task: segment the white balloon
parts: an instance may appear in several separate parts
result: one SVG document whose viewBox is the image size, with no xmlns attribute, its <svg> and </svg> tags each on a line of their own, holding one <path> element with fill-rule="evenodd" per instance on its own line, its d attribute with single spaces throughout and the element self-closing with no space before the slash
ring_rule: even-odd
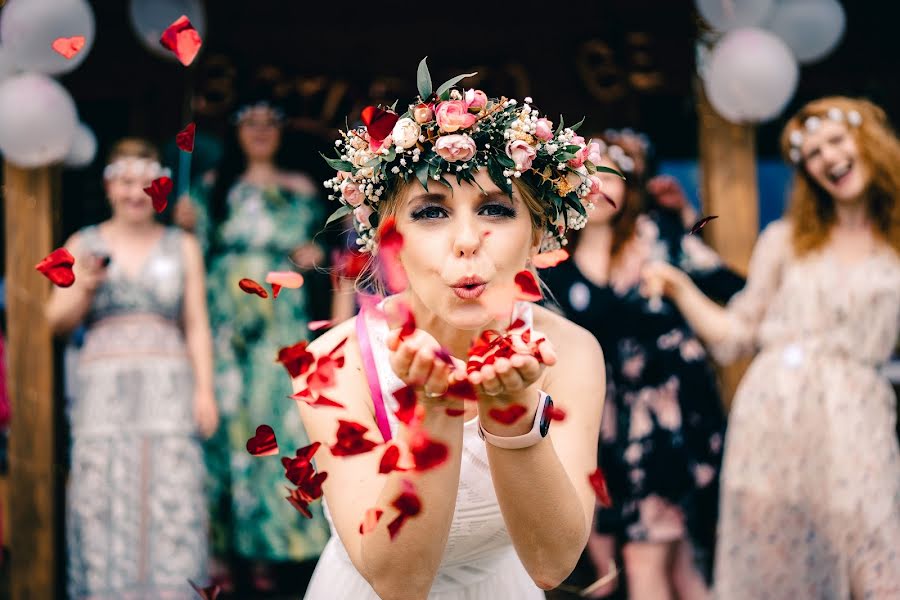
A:
<svg viewBox="0 0 900 600">
<path fill-rule="evenodd" d="M 765 21 L 774 5 L 774 0 L 695 0 L 696 7 L 703 18 L 713 29 L 723 32 L 742 27 L 747 27 L 759 25 Z"/>
<path fill-rule="evenodd" d="M 782 111 L 793 95 L 796 88 L 799 71 L 797 63 L 791 51 L 782 40 L 770 32 L 756 28 L 741 28 L 729 32 L 719 41 L 710 54 L 705 73 L 704 85 L 709 101 L 719 114 L 732 122 L 761 122 L 773 119 Z"/>
<path fill-rule="evenodd" d="M 90 51 L 94 40 L 95 26 L 93 11 L 85 0 L 9 0 L 0 14 L 0 38 L 13 63 L 23 70 L 55 75 L 68 72 L 80 65 Z M 67 38 L 82 35 L 85 39 L 84 45 L 70 60 L 51 48 L 57 38 Z"/>
<path fill-rule="evenodd" d="M 842 38 L 846 23 L 845 11 L 837 0 L 782 0 L 775 8 L 766 27 L 784 40 L 793 51 L 800 63 L 811 63 L 823 58 L 835 48 Z"/>
<path fill-rule="evenodd" d="M 75 104 L 67 90 L 49 76 L 32 73 L 23 73 L 0 82 L 0 150 L 8 161 L 25 168 L 43 166 L 62 160 L 68 152 L 74 139 L 78 121 Z"/>
<path fill-rule="evenodd" d="M 79 123 L 71 146 L 63 162 L 68 167 L 78 168 L 88 166 L 94 159 L 97 149 L 97 142 L 96 137 L 90 128 L 84 123 Z"/>
<path fill-rule="evenodd" d="M 131 23 L 140 40 L 147 49 L 159 55 L 173 60 L 177 60 L 174 54 L 162 46 L 159 41 L 163 31 L 182 15 L 186 15 L 202 39 L 205 35 L 206 23 L 206 14 L 201 0 L 130 0 L 130 7 L 129 11 Z"/>
</svg>

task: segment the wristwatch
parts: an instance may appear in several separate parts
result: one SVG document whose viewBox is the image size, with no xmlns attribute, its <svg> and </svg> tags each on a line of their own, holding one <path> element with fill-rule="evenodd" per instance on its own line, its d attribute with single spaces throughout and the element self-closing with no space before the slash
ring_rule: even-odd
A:
<svg viewBox="0 0 900 600">
<path fill-rule="evenodd" d="M 522 449 L 534 445 L 547 436 L 550 424 L 550 409 L 553 405 L 552 397 L 543 391 L 539 391 L 540 398 L 533 425 L 530 431 L 518 436 L 507 437 L 494 435 L 486 431 L 479 420 L 479 436 L 487 442 L 497 447 L 505 449 Z"/>
</svg>

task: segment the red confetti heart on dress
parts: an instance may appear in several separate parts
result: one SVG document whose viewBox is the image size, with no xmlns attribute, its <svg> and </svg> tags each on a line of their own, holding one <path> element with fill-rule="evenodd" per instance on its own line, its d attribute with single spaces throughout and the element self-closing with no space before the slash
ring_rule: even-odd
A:
<svg viewBox="0 0 900 600">
<path fill-rule="evenodd" d="M 268 292 L 258 283 L 252 279 L 244 278 L 238 282 L 240 289 L 249 294 L 255 294 L 262 298 L 268 298 Z"/>
<path fill-rule="evenodd" d="M 589 474 L 589 481 L 595 493 L 599 504 L 604 508 L 608 508 L 612 506 L 612 501 L 608 491 L 606 480 L 602 470 L 598 467 L 593 473 Z"/>
<path fill-rule="evenodd" d="M 166 208 L 168 200 L 168 195 L 172 192 L 173 186 L 173 182 L 169 177 L 163 176 L 152 181 L 151 186 L 142 190 L 151 198 L 154 210 L 158 213 L 162 213 Z"/>
<path fill-rule="evenodd" d="M 351 456 L 365 453 L 370 451 L 380 444 L 362 437 L 369 429 L 360 423 L 343 420 L 339 420 L 339 427 L 336 436 L 336 442 L 329 448 L 334 456 Z"/>
<path fill-rule="evenodd" d="M 72 59 L 85 45 L 85 36 L 74 36 L 72 37 L 60 37 L 54 40 L 51 45 L 52 49 L 67 59 Z"/>
<path fill-rule="evenodd" d="M 75 281 L 75 276 L 72 268 L 75 262 L 74 258 L 68 250 L 64 248 L 58 248 L 40 261 L 34 268 L 40 272 L 50 280 L 53 284 L 63 288 L 70 287 Z"/>
<path fill-rule="evenodd" d="M 361 118 L 367 129 L 370 139 L 379 142 L 383 141 L 392 131 L 396 123 L 399 119 L 399 115 L 390 111 L 386 111 L 375 106 L 366 106 L 361 113 Z"/>
<path fill-rule="evenodd" d="M 307 350 L 308 341 L 304 340 L 290 346 L 279 349 L 276 361 L 284 366 L 288 372 L 291 378 L 296 378 L 307 372 L 307 371 L 315 362 L 315 356 Z"/>
<path fill-rule="evenodd" d="M 420 513 L 421 509 L 421 501 L 412 482 L 404 479 L 401 483 L 403 490 L 391 504 L 401 513 L 387 525 L 391 541 L 395 538 L 406 519 L 413 517 Z"/>
<path fill-rule="evenodd" d="M 300 273 L 289 271 L 274 271 L 267 274 L 265 281 L 272 285 L 273 293 L 273 298 L 277 298 L 279 290 L 283 287 L 291 289 L 298 289 L 304 284 L 304 278 Z"/>
<path fill-rule="evenodd" d="M 383 509 L 373 507 L 366 510 L 363 520 L 359 528 L 359 533 L 362 535 L 369 533 L 376 528 L 377 524 L 384 512 Z"/>
<path fill-rule="evenodd" d="M 278 447 L 274 431 L 271 426 L 263 424 L 257 427 L 255 436 L 249 439 L 246 444 L 246 448 L 251 455 L 259 457 L 273 455 L 278 453 Z"/>
<path fill-rule="evenodd" d="M 199 51 L 202 44 L 200 36 L 191 23 L 187 16 L 182 15 L 167 28 L 162 34 L 160 38 L 160 42 L 163 47 L 173 52 L 178 59 L 184 66 L 188 66 L 192 63 Z"/>
<path fill-rule="evenodd" d="M 413 433 L 409 443 L 409 448 L 414 461 L 414 469 L 417 471 L 424 471 L 429 470 L 438 466 L 446 461 L 449 455 L 449 447 L 445 444 L 430 438 L 424 430 L 419 429 Z"/>
<path fill-rule="evenodd" d="M 704 226 L 712 220 L 719 217 L 716 215 L 711 215 L 706 217 L 705 217 L 692 226 L 690 233 L 691 235 L 695 234 L 701 230 Z"/>
<path fill-rule="evenodd" d="M 496 421 L 508 425 L 514 423 L 522 417 L 527 412 L 527 408 L 525 406 L 518 404 L 512 404 L 503 409 L 493 408 L 487 414 Z"/>
<path fill-rule="evenodd" d="M 535 255 L 532 259 L 532 263 L 536 268 L 541 269 L 552 267 L 568 259 L 570 254 L 564 249 L 558 249 Z"/>
<path fill-rule="evenodd" d="M 176 135 L 176 144 L 179 149 L 188 153 L 192 152 L 194 147 L 195 133 L 196 128 L 195 123 L 192 122 L 186 126 L 183 130 Z"/>
<path fill-rule="evenodd" d="M 205 587 L 200 587 L 189 579 L 188 582 L 202 600 L 216 600 L 221 591 L 220 585 L 212 585 Z"/>
<path fill-rule="evenodd" d="M 526 270 L 517 273 L 514 280 L 517 287 L 517 299 L 526 301 L 537 302 L 542 298 L 542 293 L 534 274 Z"/>
</svg>

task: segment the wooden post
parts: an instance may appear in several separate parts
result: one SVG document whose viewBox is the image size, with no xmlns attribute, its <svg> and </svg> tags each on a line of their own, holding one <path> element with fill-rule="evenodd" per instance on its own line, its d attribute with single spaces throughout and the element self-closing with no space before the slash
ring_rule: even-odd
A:
<svg viewBox="0 0 900 600">
<path fill-rule="evenodd" d="M 705 215 L 719 215 L 717 219 L 704 229 L 705 240 L 717 251 L 727 265 L 746 276 L 753 247 L 758 234 L 759 222 L 758 193 L 755 150 L 755 130 L 753 126 L 733 124 L 717 114 L 708 101 L 703 91 L 702 85 L 698 80 L 696 88 L 699 130 L 698 132 L 703 210 Z M 730 407 L 735 390 L 749 363 L 749 358 L 719 369 L 722 386 L 723 401 Z"/>
<path fill-rule="evenodd" d="M 12 416 L 9 445 L 10 530 L 9 535 L 11 554 L 11 599 L 16 600 L 41 600 L 54 598 L 56 594 L 57 555 L 55 541 L 58 527 L 57 494 L 61 480 L 61 471 L 54 466 L 57 438 L 54 408 L 54 359 L 52 335 L 42 312 L 52 285 L 33 267 L 53 249 L 55 201 L 59 187 L 59 172 L 53 168 L 21 169 L 6 163 L 4 174 L 5 191 L 6 289 L 8 344 L 8 385 Z"/>
</svg>

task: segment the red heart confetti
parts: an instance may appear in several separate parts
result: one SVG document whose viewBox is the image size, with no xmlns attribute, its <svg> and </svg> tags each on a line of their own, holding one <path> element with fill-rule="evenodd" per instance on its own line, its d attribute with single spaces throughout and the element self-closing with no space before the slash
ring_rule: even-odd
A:
<svg viewBox="0 0 900 600">
<path fill-rule="evenodd" d="M 323 390 L 333 387 L 334 383 L 336 370 L 344 366 L 344 357 L 342 354 L 334 355 L 330 354 L 318 358 L 315 364 L 315 368 L 309 375 L 307 381 L 307 385 L 310 392 L 318 394 Z"/>
<path fill-rule="evenodd" d="M 534 302 L 539 301 L 543 296 L 534 274 L 526 270 L 524 270 L 517 273 L 514 280 L 518 291 L 516 299 Z"/>
<path fill-rule="evenodd" d="M 396 323 L 400 323 L 400 329 L 399 340 L 402 341 L 414 334 L 416 327 L 416 323 L 414 315 L 408 304 L 402 301 L 398 300 L 387 305 L 388 309 L 384 316 L 391 327 L 396 327 Z"/>
<path fill-rule="evenodd" d="M 274 431 L 271 426 L 263 424 L 257 427 L 255 436 L 249 439 L 246 444 L 247 451 L 252 455 L 257 457 L 274 455 L 278 453 L 278 447 Z"/>
<path fill-rule="evenodd" d="M 494 421 L 508 425 L 514 423 L 527 413 L 527 409 L 525 406 L 518 404 L 511 404 L 503 409 L 493 408 L 487 413 Z"/>
<path fill-rule="evenodd" d="M 192 152 L 194 147 L 195 133 L 196 128 L 195 123 L 191 122 L 183 130 L 176 135 L 176 146 L 183 151 L 190 153 Z"/>
<path fill-rule="evenodd" d="M 421 510 L 421 501 L 414 485 L 411 481 L 403 479 L 401 483 L 403 490 L 391 504 L 400 512 L 398 516 L 388 524 L 388 529 L 391 541 L 395 538 L 403 524 L 406 520 L 419 514 Z"/>
<path fill-rule="evenodd" d="M 60 37 L 55 39 L 51 45 L 52 49 L 67 59 L 72 59 L 84 46 L 86 41 L 84 36 L 75 36 L 71 37 Z"/>
<path fill-rule="evenodd" d="M 75 262 L 74 258 L 68 250 L 64 248 L 58 248 L 40 261 L 34 268 L 44 275 L 55 285 L 62 288 L 67 288 L 74 284 L 75 280 L 75 276 L 72 268 Z"/>
<path fill-rule="evenodd" d="M 308 341 L 304 340 L 291 346 L 281 348 L 278 352 L 276 362 L 281 363 L 287 370 L 291 378 L 295 378 L 304 374 L 315 362 L 315 356 L 307 350 Z"/>
<path fill-rule="evenodd" d="M 478 399 L 477 391 L 473 384 L 466 379 L 456 380 L 455 378 L 449 385 L 446 395 L 466 400 L 475 401 Z"/>
<path fill-rule="evenodd" d="M 216 600 L 221 592 L 221 587 L 218 585 L 212 585 L 202 588 L 189 579 L 188 582 L 197 594 L 204 600 Z"/>
<path fill-rule="evenodd" d="M 317 331 L 323 329 L 330 328 L 334 323 L 330 320 L 315 320 L 308 323 L 307 327 L 309 331 Z"/>
<path fill-rule="evenodd" d="M 374 507 L 366 510 L 363 520 L 359 527 L 359 533 L 362 535 L 372 532 L 376 527 L 378 522 L 384 513 L 383 509 Z"/>
<path fill-rule="evenodd" d="M 282 457 L 281 461 L 286 471 L 284 476 L 295 485 L 300 485 L 311 477 L 314 470 L 311 461 L 312 458 L 321 445 L 321 442 L 315 442 L 302 448 L 297 449 L 295 457 Z"/>
<path fill-rule="evenodd" d="M 555 266 L 569 258 L 569 253 L 564 249 L 558 249 L 535 255 L 532 259 L 532 264 L 539 269 L 543 269 Z"/>
<path fill-rule="evenodd" d="M 366 106 L 361 113 L 361 118 L 367 129 L 370 139 L 379 142 L 384 140 L 392 131 L 396 123 L 399 119 L 399 115 L 390 111 L 386 111 L 375 106 Z"/>
<path fill-rule="evenodd" d="M 386 450 L 379 464 L 379 474 L 388 474 L 393 471 L 405 471 L 406 469 L 398 466 L 398 462 L 400 458 L 400 448 L 392 443 Z"/>
<path fill-rule="evenodd" d="M 606 480 L 602 470 L 598 467 L 593 473 L 589 474 L 589 481 L 595 493 L 599 504 L 604 508 L 608 508 L 612 506 L 612 501 L 608 491 Z"/>
<path fill-rule="evenodd" d="M 142 190 L 151 198 L 154 210 L 158 213 L 162 213 L 166 208 L 168 201 L 168 195 L 173 191 L 173 182 L 170 177 L 163 176 L 152 181 L 151 186 Z"/>
<path fill-rule="evenodd" d="M 408 282 L 405 271 L 400 262 L 399 255 L 404 243 L 402 234 L 397 231 L 394 217 L 388 217 L 379 228 L 377 237 L 378 243 L 378 253 L 379 265 L 390 293 L 399 293 L 407 288 Z"/>
<path fill-rule="evenodd" d="M 705 217 L 692 226 L 690 233 L 691 235 L 695 234 L 701 230 L 704 226 L 714 219 L 716 219 L 719 217 L 716 215 L 712 215 Z"/>
<path fill-rule="evenodd" d="M 262 298 L 268 298 L 268 292 L 258 283 L 252 279 L 244 278 L 238 282 L 240 289 L 249 294 L 255 294 Z"/>
<path fill-rule="evenodd" d="M 553 406 L 548 405 L 545 411 L 545 415 L 552 421 L 564 421 L 567 415 L 566 411 L 564 409 Z"/>
<path fill-rule="evenodd" d="M 322 485 L 328 476 L 328 472 L 320 472 L 303 481 L 296 489 L 289 489 L 290 495 L 286 498 L 305 518 L 312 518 L 312 514 L 308 507 L 311 502 L 322 496 Z"/>
<path fill-rule="evenodd" d="M 447 416 L 454 417 L 462 416 L 466 411 L 462 408 L 445 408 L 445 412 Z"/>
<path fill-rule="evenodd" d="M 331 453 L 335 456 L 349 456 L 361 454 L 368 452 L 380 444 L 362 437 L 369 429 L 360 423 L 343 420 L 339 420 L 339 427 L 336 436 L 336 442 L 330 447 Z"/>
<path fill-rule="evenodd" d="M 160 42 L 163 47 L 173 52 L 178 59 L 184 66 L 188 66 L 192 63 L 199 51 L 202 44 L 202 41 L 198 33 L 193 26 L 187 16 L 182 15 L 167 28 L 161 35 Z"/>
<path fill-rule="evenodd" d="M 336 401 L 329 399 L 320 393 L 315 396 L 313 394 L 308 388 L 303 388 L 298 392 L 288 397 L 292 399 L 302 401 L 313 407 L 325 407 L 346 408 L 344 405 Z"/>
<path fill-rule="evenodd" d="M 412 424 L 415 418 L 415 412 L 417 404 L 417 396 L 414 387 L 407 385 L 397 390 L 393 393 L 394 397 L 397 401 L 398 407 L 395 412 L 398 420 L 408 426 Z"/>
<path fill-rule="evenodd" d="M 424 430 L 420 429 L 412 434 L 409 444 L 409 448 L 413 458 L 415 471 L 425 471 L 436 467 L 447 461 L 449 454 L 449 447 L 444 443 L 431 439 Z"/>
</svg>

